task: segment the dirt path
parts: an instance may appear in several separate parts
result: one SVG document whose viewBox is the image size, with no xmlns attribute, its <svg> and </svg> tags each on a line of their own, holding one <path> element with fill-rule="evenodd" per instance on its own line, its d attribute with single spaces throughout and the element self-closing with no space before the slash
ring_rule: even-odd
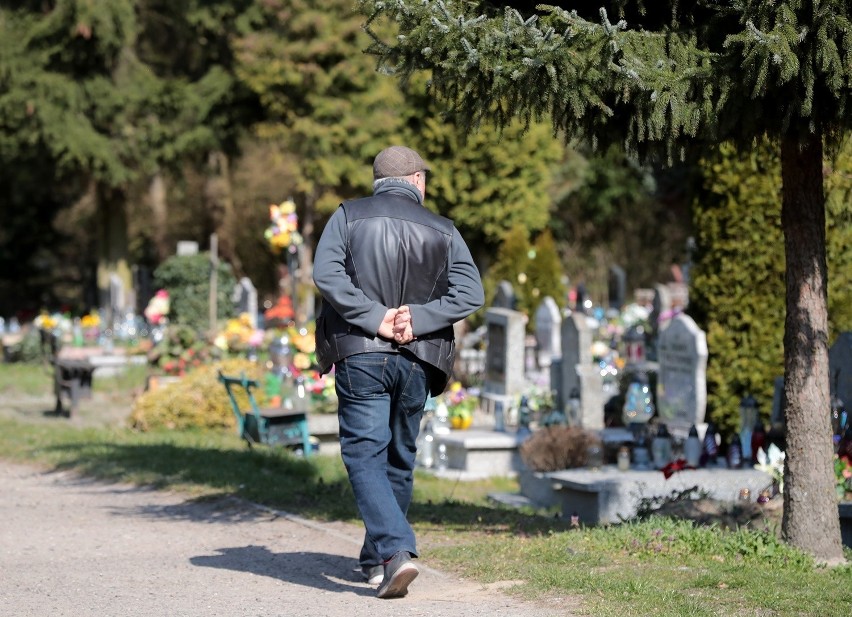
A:
<svg viewBox="0 0 852 617">
<path fill-rule="evenodd" d="M 185 495 L 93 481 L 65 472 L 46 472 L 30 467 L 0 461 L 0 605 L 2 614 L 16 617 L 71 616 L 278 616 L 347 617 L 359 616 L 536 617 L 570 616 L 572 607 L 565 603 L 546 605 L 526 603 L 505 594 L 496 586 L 489 588 L 436 571 L 420 561 L 421 573 L 405 599 L 377 600 L 374 589 L 362 581 L 354 569 L 362 529 L 348 524 L 319 524 L 234 499 L 205 502 L 190 501 Z"/>
</svg>

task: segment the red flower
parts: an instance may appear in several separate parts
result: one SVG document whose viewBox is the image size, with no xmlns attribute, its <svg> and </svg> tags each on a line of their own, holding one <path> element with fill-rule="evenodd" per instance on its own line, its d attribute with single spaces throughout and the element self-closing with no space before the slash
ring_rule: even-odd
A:
<svg viewBox="0 0 852 617">
<path fill-rule="evenodd" d="M 662 468 L 661 469 L 664 475 L 665 479 L 668 479 L 675 473 L 688 468 L 685 459 L 678 459 L 669 463 Z"/>
</svg>

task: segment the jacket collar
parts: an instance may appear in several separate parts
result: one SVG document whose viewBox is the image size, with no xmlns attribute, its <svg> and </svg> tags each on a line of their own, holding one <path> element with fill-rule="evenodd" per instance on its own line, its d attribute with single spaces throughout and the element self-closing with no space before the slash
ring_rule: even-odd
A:
<svg viewBox="0 0 852 617">
<path fill-rule="evenodd" d="M 423 199 L 421 194 L 417 187 L 407 181 L 395 179 L 386 179 L 374 191 L 374 195 L 379 195 L 385 193 L 391 193 L 406 196 L 415 200 L 418 204 L 423 205 Z"/>
</svg>

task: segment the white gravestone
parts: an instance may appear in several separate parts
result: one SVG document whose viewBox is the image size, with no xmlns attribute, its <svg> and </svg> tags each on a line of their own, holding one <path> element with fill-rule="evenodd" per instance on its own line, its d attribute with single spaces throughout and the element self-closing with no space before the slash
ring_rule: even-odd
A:
<svg viewBox="0 0 852 617">
<path fill-rule="evenodd" d="M 538 348 L 538 365 L 543 368 L 549 367 L 554 359 L 561 357 L 561 327 L 562 317 L 557 302 L 550 296 L 546 296 L 535 313 L 535 320 L 536 340 Z"/>
<path fill-rule="evenodd" d="M 658 415 L 661 420 L 678 432 L 689 430 L 690 426 L 703 423 L 706 409 L 706 368 L 708 353 L 705 333 L 697 326 L 692 318 L 685 314 L 678 314 L 659 335 L 658 348 L 659 368 L 657 390 Z"/>
</svg>

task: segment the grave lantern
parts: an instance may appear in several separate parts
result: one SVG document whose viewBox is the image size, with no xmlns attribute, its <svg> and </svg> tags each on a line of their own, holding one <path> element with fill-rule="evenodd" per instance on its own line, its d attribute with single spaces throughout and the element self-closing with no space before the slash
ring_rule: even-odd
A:
<svg viewBox="0 0 852 617">
<path fill-rule="evenodd" d="M 645 336 L 644 327 L 635 325 L 629 328 L 625 333 L 623 337 L 623 341 L 625 346 L 625 360 L 628 365 L 642 365 L 645 361 Z"/>
</svg>

